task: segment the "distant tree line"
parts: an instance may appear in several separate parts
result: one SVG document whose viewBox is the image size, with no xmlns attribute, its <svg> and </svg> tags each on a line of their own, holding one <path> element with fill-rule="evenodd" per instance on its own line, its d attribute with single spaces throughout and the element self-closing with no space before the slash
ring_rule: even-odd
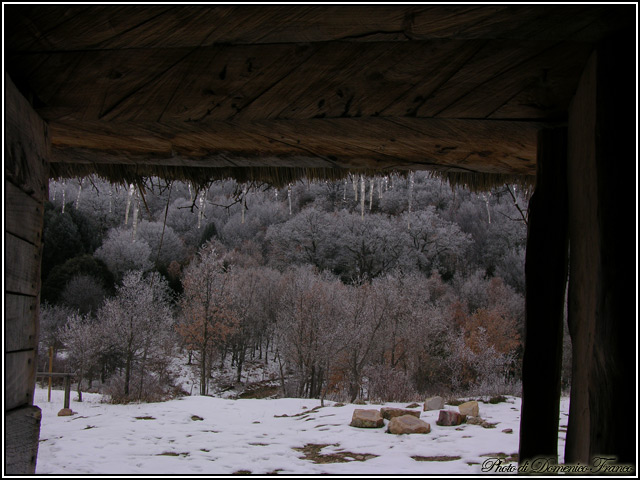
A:
<svg viewBox="0 0 640 480">
<path fill-rule="evenodd" d="M 282 396 L 391 400 L 432 392 L 517 390 L 522 352 L 524 261 L 528 193 L 510 184 L 479 195 L 449 186 L 421 171 L 410 175 L 369 178 L 356 175 L 334 182 L 300 182 L 282 189 L 224 181 L 199 191 L 187 183 L 167 184 L 154 178 L 143 192 L 128 186 L 114 186 L 95 178 L 52 183 L 45 213 L 41 319 L 41 363 L 50 345 L 79 377 L 78 390 L 99 386 L 116 401 L 164 398 L 176 394 L 172 364 L 185 357 L 196 371 L 201 395 L 212 393 L 212 371 L 230 361 L 240 383 L 247 358 L 277 365 Z"/>
</svg>

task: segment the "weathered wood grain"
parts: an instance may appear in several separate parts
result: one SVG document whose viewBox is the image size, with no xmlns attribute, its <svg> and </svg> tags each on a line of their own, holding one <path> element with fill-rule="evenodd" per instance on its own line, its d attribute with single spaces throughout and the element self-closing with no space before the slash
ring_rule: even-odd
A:
<svg viewBox="0 0 640 480">
<path fill-rule="evenodd" d="M 9 292 L 18 293 L 26 295 L 36 296 L 39 290 L 40 274 L 41 246 L 27 242 L 9 233 L 5 233 L 5 262 L 4 266 L 5 282 L 5 292 Z"/>
<path fill-rule="evenodd" d="M 392 168 L 399 165 L 425 169 L 433 166 L 491 173 L 503 171 L 527 175 L 535 173 L 536 132 L 541 124 L 518 122 L 399 118 L 338 118 L 340 119 L 276 120 L 257 122 L 202 122 L 198 124 L 172 123 L 126 123 L 114 125 L 110 122 L 52 122 L 50 127 L 53 150 L 52 161 L 128 164 L 136 162 L 183 166 L 203 166 L 220 167 L 250 165 L 362 168 Z"/>
<path fill-rule="evenodd" d="M 580 70 L 590 55 L 592 48 L 589 44 L 565 43 L 554 45 L 541 53 L 514 65 L 497 75 L 480 84 L 454 103 L 438 113 L 440 117 L 454 118 L 462 116 L 468 118 L 510 118 L 543 118 L 556 118 L 565 116 L 571 96 L 575 90 L 580 76 Z M 504 108 L 508 103 L 510 108 Z"/>
<path fill-rule="evenodd" d="M 33 296 L 18 295 L 9 293 L 5 293 L 4 299 L 5 303 L 4 306 L 5 310 L 4 327 L 5 351 L 9 352 L 36 348 L 38 340 L 37 335 L 38 317 L 39 313 L 38 298 Z"/>
<path fill-rule="evenodd" d="M 31 243 L 39 245 L 41 243 L 44 207 L 42 201 L 37 200 L 26 194 L 12 183 L 8 181 L 5 184 L 5 231 Z"/>
<path fill-rule="evenodd" d="M 40 51 L 161 47 L 166 48 L 194 47 L 219 43 L 236 44 L 318 42 L 341 40 L 364 41 L 396 39 L 401 41 L 440 38 L 479 39 L 510 39 L 563 40 L 576 37 L 583 41 L 596 42 L 623 20 L 633 25 L 634 10 L 623 6 L 535 5 L 282 5 L 207 6 L 199 5 L 184 6 L 94 5 L 90 7 L 62 5 L 29 6 L 9 5 L 5 11 L 11 19 L 7 24 L 7 43 L 10 49 Z"/>
<path fill-rule="evenodd" d="M 29 405 L 5 413 L 4 422 L 4 428 L 5 434 L 4 439 L 5 467 L 4 472 L 9 475 L 31 475 L 35 474 L 38 449 L 41 418 L 41 411 L 39 407 Z"/>
<path fill-rule="evenodd" d="M 5 135 L 4 148 L 5 156 L 4 161 L 5 179 L 10 181 L 24 192 L 39 200 L 46 198 L 48 190 L 48 170 L 47 159 L 50 153 L 50 144 L 48 140 L 47 126 L 16 88 L 9 76 L 5 74 Z"/>
<path fill-rule="evenodd" d="M 128 121 L 182 121 L 292 119 L 393 116 L 464 118 L 483 118 L 491 114 L 496 118 L 501 107 L 525 90 L 527 103 L 511 102 L 508 111 L 509 118 L 543 118 L 551 112 L 565 111 L 589 47 L 585 44 L 494 40 L 429 40 L 425 41 L 360 43 L 348 42 L 330 42 L 318 44 L 222 45 L 192 49 L 187 48 L 57 52 L 10 57 L 10 70 L 22 72 L 40 100 L 38 112 L 46 121 L 74 118 L 85 121 L 99 119 L 118 123 Z"/>
<path fill-rule="evenodd" d="M 12 352 L 5 352 L 5 362 L 4 366 L 5 370 L 8 374 L 5 377 L 5 389 L 4 394 L 6 411 L 25 405 L 31 405 L 33 402 L 33 394 L 35 386 L 36 360 L 36 350 L 27 350 Z"/>
</svg>

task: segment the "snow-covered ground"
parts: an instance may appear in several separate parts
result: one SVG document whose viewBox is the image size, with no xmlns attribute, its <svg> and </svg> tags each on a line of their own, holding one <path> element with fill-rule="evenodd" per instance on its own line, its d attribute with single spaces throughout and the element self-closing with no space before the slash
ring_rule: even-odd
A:
<svg viewBox="0 0 640 480">
<path fill-rule="evenodd" d="M 394 435 L 385 433 L 385 429 L 360 429 L 349 426 L 354 408 L 380 408 L 380 405 L 338 405 L 327 401 L 322 409 L 319 400 L 299 399 L 229 399 L 193 396 L 161 403 L 120 405 L 101 404 L 101 395 L 84 393 L 84 403 L 70 402 L 75 415 L 66 417 L 56 416 L 63 404 L 63 392 L 53 390 L 51 403 L 47 403 L 47 391 L 37 387 L 34 403 L 43 409 L 36 474 L 230 474 L 238 472 L 246 474 L 425 474 L 479 474 L 484 461 L 496 454 L 512 455 L 518 451 L 520 398 L 508 397 L 508 403 L 490 404 L 480 403 L 480 415 L 489 422 L 498 422 L 495 429 L 486 429 L 476 425 L 463 424 L 459 427 L 443 427 L 436 425 L 438 411 L 421 412 L 421 418 L 431 424 L 431 433 L 423 435 Z M 563 398 L 561 404 L 559 446 L 562 461 L 569 400 Z M 309 458 L 301 449 L 310 444 L 326 446 Z M 330 460 L 333 453 L 343 463 L 315 463 Z M 389 403 L 384 405 L 404 407 L 408 404 Z M 504 429 L 512 429 L 513 433 L 503 433 Z"/>
</svg>

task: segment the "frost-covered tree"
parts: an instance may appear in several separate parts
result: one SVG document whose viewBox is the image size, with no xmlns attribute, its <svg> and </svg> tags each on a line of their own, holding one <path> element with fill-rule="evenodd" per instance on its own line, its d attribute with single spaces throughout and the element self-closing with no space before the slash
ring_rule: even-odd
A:
<svg viewBox="0 0 640 480">
<path fill-rule="evenodd" d="M 434 270 L 438 270 L 441 274 L 451 276 L 456 270 L 471 243 L 471 236 L 462 232 L 456 224 L 442 219 L 437 213 L 435 207 L 430 206 L 425 209 L 415 212 L 407 212 L 401 217 L 412 227 L 402 234 L 407 243 L 405 263 L 407 267 L 416 269 L 428 275 Z"/>
<path fill-rule="evenodd" d="M 92 276 L 84 274 L 77 274 L 69 280 L 61 294 L 60 301 L 67 306 L 83 315 L 94 313 L 99 309 L 107 295 L 105 288 L 99 280 Z"/>
<path fill-rule="evenodd" d="M 185 268 L 182 279 L 183 289 L 183 295 L 180 302 L 181 310 L 181 316 L 176 330 L 182 338 L 187 348 L 197 354 L 200 373 L 200 395 L 206 395 L 212 359 L 215 351 L 220 348 L 229 336 L 236 328 L 238 321 L 233 311 L 229 277 L 224 270 L 222 255 L 216 249 L 214 245 L 209 243 L 203 246 L 196 257 L 189 266 Z"/>
<path fill-rule="evenodd" d="M 70 366 L 76 374 L 77 385 L 78 401 L 82 403 L 82 396 L 83 382 L 87 377 L 92 375 L 91 370 L 97 369 L 99 356 L 104 345 L 100 329 L 96 323 L 88 316 L 76 312 L 69 316 L 66 324 L 61 330 L 60 335 L 66 349 Z"/>
<path fill-rule="evenodd" d="M 39 325 L 40 329 L 38 338 L 39 342 L 38 352 L 43 357 L 48 356 L 49 348 L 53 347 L 54 360 L 58 352 L 64 345 L 60 332 L 66 324 L 68 320 L 74 313 L 72 309 L 63 305 L 52 305 L 48 303 L 43 303 L 40 307 L 40 321 Z"/>
<path fill-rule="evenodd" d="M 122 395 L 124 399 L 139 398 L 143 395 L 146 366 L 150 356 L 156 354 L 163 332 L 169 332 L 172 327 L 172 316 L 169 300 L 168 287 L 162 277 L 156 274 L 145 277 L 141 271 L 130 271 L 123 275 L 122 283 L 117 289 L 115 297 L 106 300 L 97 316 L 106 337 L 104 342 L 113 346 L 119 354 L 124 364 L 124 375 Z M 139 381 L 134 395 L 131 383 L 132 373 L 137 368 Z"/>
<path fill-rule="evenodd" d="M 137 241 L 144 240 L 149 246 L 151 251 L 150 260 L 154 263 L 156 267 L 167 267 L 174 260 L 181 263 L 186 259 L 186 250 L 183 242 L 176 234 L 171 227 L 160 222 L 151 222 L 143 220 L 138 223 L 137 232 Z"/>
<path fill-rule="evenodd" d="M 331 381 L 334 363 L 342 348 L 339 325 L 343 317 L 342 306 L 346 287 L 335 279 L 319 276 L 309 266 L 292 269 L 283 276 L 280 291 L 280 307 L 278 311 L 277 323 L 278 358 L 281 363 L 281 381 L 284 393 L 302 397 L 315 397 L 326 395 L 326 389 Z M 285 384 L 283 361 L 294 369 L 294 377 L 289 380 L 290 389 Z"/>
<path fill-rule="evenodd" d="M 345 212 L 341 212 L 332 217 L 331 229 L 327 236 L 331 244 L 328 249 L 332 256 L 327 261 L 332 271 L 339 276 L 344 282 L 352 282 L 360 280 L 370 280 L 396 268 L 404 249 L 403 239 L 398 233 L 393 222 L 384 216 L 379 214 L 366 215 L 363 219 L 358 215 Z"/>
<path fill-rule="evenodd" d="M 313 207 L 308 207 L 284 223 L 270 225 L 267 231 L 266 239 L 270 247 L 270 263 L 274 266 L 282 268 L 288 265 L 297 264 L 309 264 L 321 269 L 327 268 L 328 250 L 331 246 L 330 234 L 332 223 L 332 216 Z"/>
<path fill-rule="evenodd" d="M 109 231 L 106 239 L 100 248 L 99 247 L 93 255 L 104 262 L 117 280 L 120 280 L 127 271 L 136 270 L 146 272 L 152 269 L 151 249 L 147 242 L 142 239 L 132 243 L 131 231 L 127 229 L 113 229 Z"/>
</svg>

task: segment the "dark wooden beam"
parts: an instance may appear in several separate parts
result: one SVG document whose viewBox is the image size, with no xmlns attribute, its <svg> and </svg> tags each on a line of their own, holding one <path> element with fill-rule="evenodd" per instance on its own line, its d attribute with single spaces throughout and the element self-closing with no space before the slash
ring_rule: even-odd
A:
<svg viewBox="0 0 640 480">
<path fill-rule="evenodd" d="M 19 86 L 32 92 L 37 100 L 37 111 L 47 121 L 69 118 L 123 122 L 130 121 L 185 122 L 282 119 L 393 117 L 471 119 L 566 119 L 566 110 L 592 46 L 583 43 L 521 40 L 461 40 L 440 39 L 427 41 L 359 43 L 347 42 L 240 45 L 217 45 L 208 47 L 89 50 L 8 54 L 6 58 L 7 68 Z"/>
<path fill-rule="evenodd" d="M 537 167 L 536 188 L 529 203 L 529 217 L 525 272 L 525 345 L 522 372 L 523 385 L 519 456 L 520 463 L 539 457 L 544 457 L 557 464 L 558 430 L 561 377 L 563 324 L 568 263 L 567 190 L 567 130 L 563 129 L 543 130 L 539 133 Z"/>
<path fill-rule="evenodd" d="M 51 141 L 53 147 L 52 162 L 76 163 L 145 164 L 210 167 L 263 166 L 392 169 L 437 169 L 491 173 L 502 172 L 525 175 L 535 174 L 536 133 L 540 124 L 523 122 L 399 118 L 394 119 L 372 118 L 343 118 L 345 119 L 278 120 L 255 122 L 203 122 L 195 124 L 181 122 L 161 123 L 62 121 L 50 122 Z"/>
<path fill-rule="evenodd" d="M 440 38 L 476 39 L 496 39 L 567 40 L 596 41 L 624 20 L 633 26 L 634 6 L 576 5 L 406 5 L 246 5 L 242 6 L 164 5 L 143 6 L 139 5 L 7 5 L 4 12 L 10 20 L 6 24 L 8 48 L 36 51 L 162 47 L 172 48 L 204 46 L 217 43 L 238 44 L 344 41 L 370 42 L 382 40 L 404 41 Z"/>
<path fill-rule="evenodd" d="M 570 246 L 569 323 L 573 349 L 571 402 L 565 457 L 567 463 L 590 462 L 595 457 L 615 458 L 618 463 L 635 465 L 637 460 L 637 438 L 634 431 L 637 415 L 636 408 L 625 409 L 622 416 L 619 405 L 622 399 L 637 400 L 637 313 L 634 309 L 634 301 L 637 297 L 637 279 L 636 275 L 637 261 L 636 231 L 637 219 L 637 176 L 637 125 L 635 93 L 635 52 L 634 31 L 627 35 L 610 39 L 596 50 L 586 67 L 570 110 L 569 121 L 569 212 Z"/>
</svg>

